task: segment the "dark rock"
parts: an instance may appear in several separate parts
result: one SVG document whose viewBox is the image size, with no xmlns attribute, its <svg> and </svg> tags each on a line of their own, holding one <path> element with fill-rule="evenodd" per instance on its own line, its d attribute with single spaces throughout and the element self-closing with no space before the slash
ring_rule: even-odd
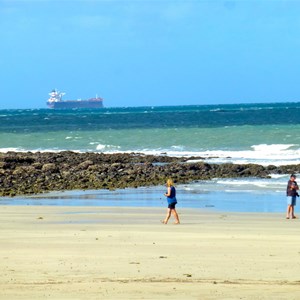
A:
<svg viewBox="0 0 300 300">
<path fill-rule="evenodd" d="M 271 166 L 265 167 L 253 164 L 209 164 L 202 161 L 196 162 L 191 160 L 200 158 L 183 158 L 169 157 L 165 155 L 157 156 L 132 153 L 105 154 L 101 153 L 77 153 L 69 151 L 65 151 L 57 153 L 46 152 L 27 153 L 9 152 L 0 154 L 0 196 L 14 196 L 24 194 L 40 193 L 55 190 L 90 189 L 110 189 L 156 185 L 164 184 L 167 178 L 172 177 L 177 184 L 201 180 L 208 180 L 215 178 L 258 177 L 267 178 L 272 174 L 281 174 L 300 173 L 300 165 L 284 166 Z"/>
<path fill-rule="evenodd" d="M 45 172 L 56 172 L 58 171 L 58 167 L 53 163 L 47 163 L 42 166 L 42 171 Z"/>
</svg>

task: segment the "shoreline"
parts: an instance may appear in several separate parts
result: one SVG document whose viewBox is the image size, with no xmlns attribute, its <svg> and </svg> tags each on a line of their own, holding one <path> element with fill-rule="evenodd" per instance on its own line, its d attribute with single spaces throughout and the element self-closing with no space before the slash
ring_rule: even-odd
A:
<svg viewBox="0 0 300 300">
<path fill-rule="evenodd" d="M 165 216 L 165 208 L 100 207 L 0 206 L 0 235 L 1 239 L 0 258 L 0 299 L 121 299 L 296 299 L 300 298 L 298 266 L 300 243 L 297 239 L 299 220 L 286 220 L 282 214 L 272 213 L 227 213 L 209 212 L 198 209 L 180 209 L 181 225 L 163 225 L 158 221 Z"/>
</svg>

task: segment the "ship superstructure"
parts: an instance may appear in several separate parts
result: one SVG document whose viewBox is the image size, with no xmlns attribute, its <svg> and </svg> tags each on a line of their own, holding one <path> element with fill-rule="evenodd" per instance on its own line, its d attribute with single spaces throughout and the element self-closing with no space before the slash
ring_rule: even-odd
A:
<svg viewBox="0 0 300 300">
<path fill-rule="evenodd" d="M 66 94 L 55 89 L 53 89 L 49 94 L 50 97 L 47 102 L 47 106 L 50 108 L 55 109 L 61 109 L 82 108 L 102 108 L 103 106 L 103 99 L 97 96 L 95 98 L 91 98 L 84 100 L 78 99 L 80 100 L 62 100 L 62 97 Z"/>
</svg>

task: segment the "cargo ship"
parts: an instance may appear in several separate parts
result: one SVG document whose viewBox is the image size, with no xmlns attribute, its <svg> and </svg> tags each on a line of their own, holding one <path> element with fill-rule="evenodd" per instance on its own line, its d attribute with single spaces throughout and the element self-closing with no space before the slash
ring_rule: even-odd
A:
<svg viewBox="0 0 300 300">
<path fill-rule="evenodd" d="M 84 108 L 102 108 L 103 106 L 103 99 L 99 97 L 92 98 L 84 100 L 79 99 L 77 100 L 62 100 L 62 97 L 66 94 L 55 89 L 54 89 L 49 93 L 50 97 L 47 102 L 47 106 L 52 109 L 63 109 Z"/>
</svg>

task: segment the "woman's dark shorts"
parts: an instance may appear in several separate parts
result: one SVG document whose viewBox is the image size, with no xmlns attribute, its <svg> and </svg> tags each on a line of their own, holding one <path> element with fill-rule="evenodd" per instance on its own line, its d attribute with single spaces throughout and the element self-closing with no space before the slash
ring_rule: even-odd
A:
<svg viewBox="0 0 300 300">
<path fill-rule="evenodd" d="M 172 203 L 168 205 L 168 208 L 171 209 L 175 209 L 175 207 L 177 203 Z"/>
</svg>

